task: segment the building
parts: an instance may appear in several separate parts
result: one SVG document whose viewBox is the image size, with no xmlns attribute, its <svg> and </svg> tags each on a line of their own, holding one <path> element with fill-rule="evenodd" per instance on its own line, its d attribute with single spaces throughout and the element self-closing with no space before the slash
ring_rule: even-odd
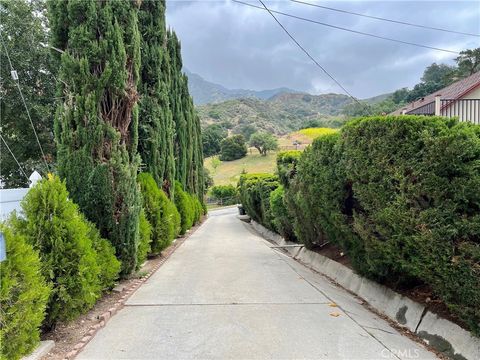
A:
<svg viewBox="0 0 480 360">
<path fill-rule="evenodd" d="M 433 115 L 449 117 L 458 117 L 460 121 L 469 121 L 480 126 L 480 72 L 476 72 L 468 77 L 458 81 L 448 86 L 422 98 L 404 106 L 391 114 L 394 115 L 407 114 L 422 115 Z"/>
</svg>

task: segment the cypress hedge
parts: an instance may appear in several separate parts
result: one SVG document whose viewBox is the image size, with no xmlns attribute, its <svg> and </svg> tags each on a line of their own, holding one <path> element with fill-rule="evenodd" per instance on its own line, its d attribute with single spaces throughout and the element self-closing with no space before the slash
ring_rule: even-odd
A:
<svg viewBox="0 0 480 360">
<path fill-rule="evenodd" d="M 7 259 L 0 263 L 0 324 L 0 358 L 16 360 L 30 353 L 38 345 L 40 338 L 40 327 L 45 316 L 45 311 L 51 289 L 46 283 L 41 273 L 42 266 L 38 254 L 28 242 L 24 236 L 15 231 L 11 225 L 0 224 L 0 230 L 4 235 Z"/>
<path fill-rule="evenodd" d="M 65 179 L 71 197 L 89 220 L 95 223 L 103 236 L 115 246 L 117 256 L 122 262 L 122 276 L 126 276 L 135 269 L 138 240 L 138 219 L 141 205 L 136 180 L 139 157 L 137 153 L 138 135 L 138 98 L 137 83 L 140 77 L 140 34 L 138 30 L 138 2 L 128 0 L 106 1 L 78 1 L 48 0 L 52 47 L 62 50 L 52 52 L 60 64 L 58 79 L 58 97 L 64 99 L 59 103 L 55 118 L 55 135 L 57 147 L 57 163 L 59 175 Z"/>
<path fill-rule="evenodd" d="M 189 194 L 184 191 L 180 182 L 176 180 L 175 185 L 175 204 L 180 215 L 181 220 L 180 231 L 180 235 L 186 234 L 184 233 L 191 228 L 194 222 L 195 218 L 195 210 L 193 202 L 192 204 L 192 199 Z"/>
</svg>

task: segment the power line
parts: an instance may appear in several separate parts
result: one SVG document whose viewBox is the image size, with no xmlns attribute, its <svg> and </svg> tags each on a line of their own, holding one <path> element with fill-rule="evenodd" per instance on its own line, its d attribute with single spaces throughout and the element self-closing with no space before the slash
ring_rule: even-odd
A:
<svg viewBox="0 0 480 360">
<path fill-rule="evenodd" d="M 14 81 L 18 89 L 29 120 L 33 130 L 36 140 L 41 152 L 43 160 L 46 166 L 47 171 L 49 171 L 49 167 L 42 147 L 37 134 L 35 127 L 31 118 L 30 113 L 21 89 L 18 77 L 17 75 L 17 79 L 13 78 Z M 10 67 L 12 74 L 12 78 L 16 72 L 13 67 L 8 51 L 8 50 L 3 39 L 3 37 L 0 32 L 0 39 L 5 50 L 5 53 L 7 57 Z"/>
<path fill-rule="evenodd" d="M 430 46 L 396 39 L 359 31 L 342 27 L 314 20 L 274 10 L 267 10 L 271 13 L 274 13 L 304 21 L 340 30 L 358 34 L 375 38 L 413 46 L 425 48 L 433 50 L 445 52 L 454 54 L 459 55 L 459 52 L 451 50 Z M 234 2 L 259 9 L 264 10 L 264 8 L 252 4 L 237 0 L 231 0 Z"/>
<path fill-rule="evenodd" d="M 372 19 L 404 25 L 415 27 L 444 32 L 464 35 L 476 37 L 480 37 L 480 34 L 469 33 L 456 31 L 447 29 L 434 27 L 402 21 L 380 17 L 363 14 L 345 10 L 333 8 L 325 6 L 297 0 L 290 0 L 293 2 L 333 11 L 354 15 Z"/>
<path fill-rule="evenodd" d="M 13 158 L 17 164 L 19 168 L 23 174 L 27 179 L 29 181 L 30 181 L 29 177 L 28 177 L 17 159 L 6 142 L 2 135 L 0 133 L 0 137 L 3 142 Z"/>
<path fill-rule="evenodd" d="M 269 13 L 277 23 L 283 30 L 300 49 L 329 77 L 349 96 L 356 102 L 360 105 L 362 105 L 344 86 L 331 75 L 328 71 L 313 58 L 310 54 L 290 33 L 275 16 L 269 8 L 267 8 L 263 1 L 259 0 L 259 1 L 263 6 L 265 10 L 269 12 Z M 232 0 L 238 2 L 240 1 Z"/>
</svg>

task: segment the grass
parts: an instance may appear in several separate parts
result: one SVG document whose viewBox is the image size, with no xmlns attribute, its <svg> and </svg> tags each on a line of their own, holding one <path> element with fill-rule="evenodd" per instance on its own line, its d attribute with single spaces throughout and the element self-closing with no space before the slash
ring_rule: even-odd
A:
<svg viewBox="0 0 480 360">
<path fill-rule="evenodd" d="M 249 173 L 274 173 L 276 169 L 276 152 L 269 152 L 266 157 L 260 155 L 257 150 L 250 149 L 245 158 L 232 161 L 224 161 L 219 164 L 216 169 L 213 169 L 212 162 L 212 157 L 205 159 L 205 166 L 209 171 L 214 180 L 214 185 L 227 185 L 229 184 L 236 185 L 243 170 Z"/>
<path fill-rule="evenodd" d="M 261 156 L 256 149 L 250 148 L 246 157 L 237 160 L 221 162 L 215 169 L 212 163 L 213 157 L 205 159 L 205 166 L 209 171 L 214 181 L 214 185 L 236 185 L 243 170 L 248 173 L 275 173 L 276 169 L 276 152 L 270 152 L 265 156 Z M 307 128 L 292 133 L 278 139 L 280 151 L 296 149 L 302 150 L 307 146 L 312 143 L 313 139 L 319 136 L 336 132 L 339 130 L 328 128 Z M 301 145 L 293 145 L 294 141 Z"/>
</svg>

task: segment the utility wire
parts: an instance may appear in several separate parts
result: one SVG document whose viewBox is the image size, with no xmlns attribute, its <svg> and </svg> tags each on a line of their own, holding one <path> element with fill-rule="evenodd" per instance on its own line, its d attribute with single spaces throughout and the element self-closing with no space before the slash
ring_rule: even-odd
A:
<svg viewBox="0 0 480 360">
<path fill-rule="evenodd" d="M 31 118 L 29 110 L 24 97 L 20 86 L 19 80 L 17 77 L 16 81 L 14 78 L 14 81 L 18 89 L 24 106 L 35 136 L 36 140 L 41 152 L 43 160 L 46 166 L 47 172 L 49 171 L 49 167 L 42 147 L 37 134 L 35 127 Z M 15 70 L 13 67 L 8 51 L 2 35 L 0 34 L 0 39 L 3 45 L 10 67 L 11 71 L 14 72 Z"/>
<path fill-rule="evenodd" d="M 359 16 L 372 19 L 388 22 L 404 25 L 421 28 L 432 30 L 440 31 L 450 33 L 458 34 L 476 37 L 480 37 L 480 34 L 469 33 L 463 32 L 441 28 L 434 27 L 402 21 L 396 20 L 380 17 L 363 14 L 345 10 L 333 8 L 325 6 L 297 0 L 289 0 L 296 3 L 297 3 L 311 6 L 328 10 Z"/>
<path fill-rule="evenodd" d="M 459 52 L 451 50 L 420 44 L 401 40 L 382 36 L 364 32 L 333 25 L 318 21 L 286 13 L 279 11 L 267 9 L 271 14 L 274 13 L 304 21 L 340 30 L 380 39 L 408 45 L 430 49 L 454 54 L 459 55 Z M 232 0 L 233 2 L 252 7 L 263 10 L 265 10 L 264 8 L 252 4 L 237 0 Z"/>
<path fill-rule="evenodd" d="M 277 23 L 283 30 L 301 50 L 329 77 L 349 96 L 356 102 L 360 105 L 362 104 L 338 81 L 321 65 L 313 58 L 310 54 L 290 33 L 275 16 L 272 11 L 268 8 L 266 6 L 262 0 L 258 0 L 263 6 L 265 10 L 269 12 L 269 13 Z M 240 2 L 235 0 L 234 0 L 236 2 Z"/>
<path fill-rule="evenodd" d="M 28 177 L 17 159 L 14 154 L 11 150 L 10 148 L 1 134 L 0 133 L 0 137 L 3 142 L 13 158 L 17 164 L 19 168 L 23 174 L 27 179 L 30 183 L 30 181 L 29 177 Z"/>
</svg>

